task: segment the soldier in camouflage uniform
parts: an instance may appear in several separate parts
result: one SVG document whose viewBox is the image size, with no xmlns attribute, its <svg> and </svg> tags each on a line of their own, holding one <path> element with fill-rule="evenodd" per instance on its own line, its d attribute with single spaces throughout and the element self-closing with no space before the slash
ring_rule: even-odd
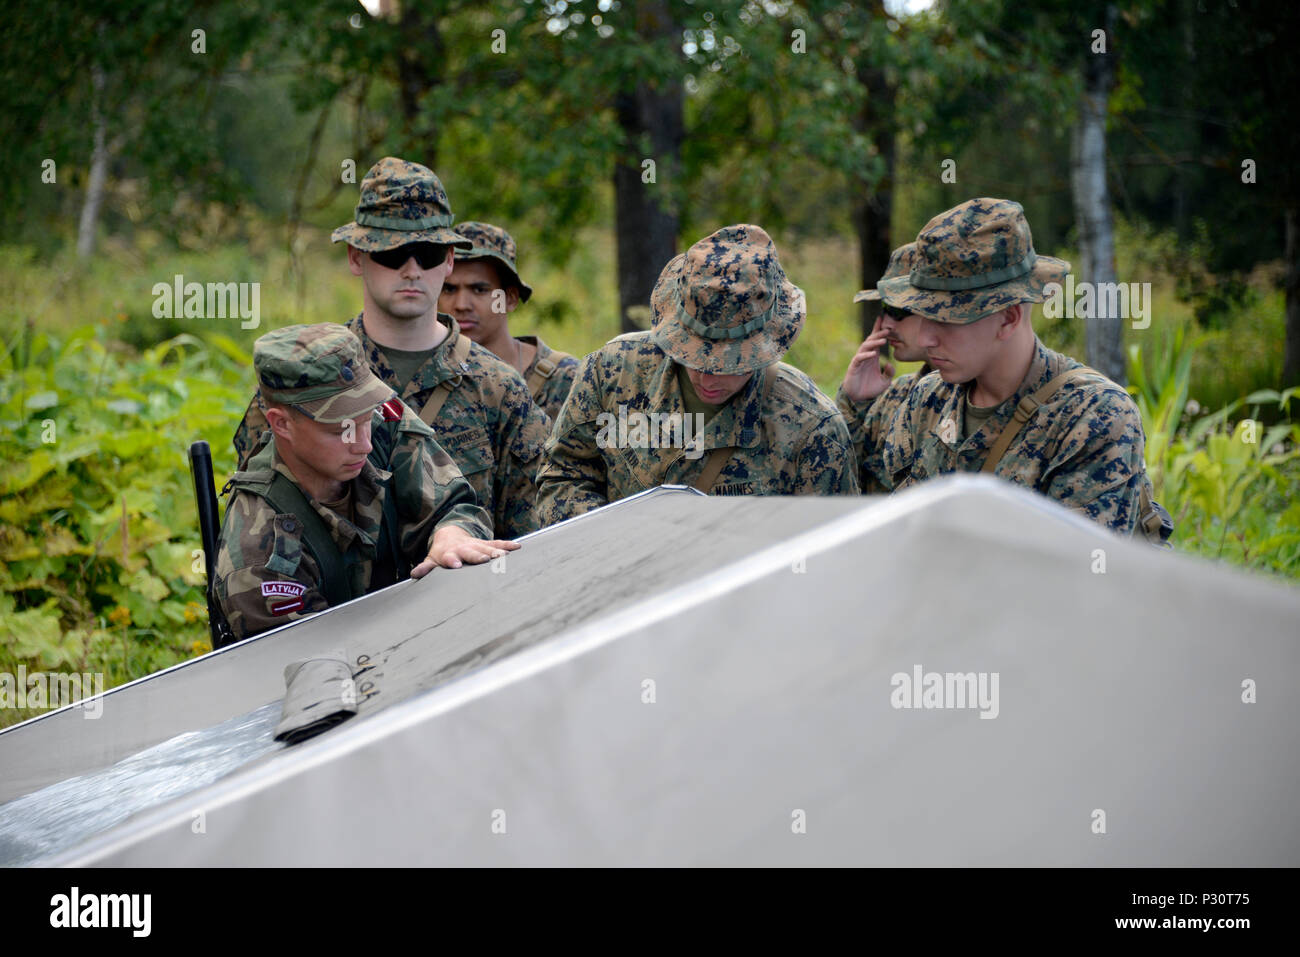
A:
<svg viewBox="0 0 1300 957">
<path fill-rule="evenodd" d="M 444 282 L 439 307 L 455 318 L 463 334 L 509 363 L 524 377 L 535 401 L 553 421 L 568 394 L 579 364 L 574 356 L 552 349 L 537 336 L 510 336 L 508 315 L 531 297 L 532 290 L 520 277 L 517 270 L 515 241 L 505 230 L 487 223 L 467 222 L 456 227 L 458 233 L 473 242 L 473 249 L 455 256 L 455 273 Z"/>
<path fill-rule="evenodd" d="M 497 536 L 510 539 L 536 529 L 534 478 L 548 429 L 546 414 L 537 407 L 518 373 L 487 350 L 464 338 L 453 318 L 436 312 L 442 283 L 453 270 L 452 248 L 469 249 L 472 243 L 451 229 L 453 218 L 443 187 L 434 172 L 420 165 L 387 156 L 370 169 L 362 183 L 355 221 L 335 230 L 331 239 L 348 243 L 349 269 L 363 280 L 364 311 L 346 324 L 360 341 L 373 370 L 436 434 L 492 517 Z M 241 466 L 258 448 L 267 428 L 264 400 L 255 394 L 233 440 Z M 392 426 L 382 425 L 376 430 L 376 447 L 393 447 Z"/>
<path fill-rule="evenodd" d="M 885 304 L 870 335 L 861 345 L 851 361 L 836 397 L 837 403 L 849 427 L 859 465 L 859 482 L 864 493 L 891 491 L 876 487 L 875 476 L 881 472 L 880 462 L 871 460 L 878 455 L 882 438 L 887 433 L 893 417 L 905 402 L 912 389 L 933 370 L 925 361 L 925 352 L 916 344 L 921 318 Z M 880 364 L 881 348 L 884 344 L 891 347 L 894 357 L 901 362 L 924 362 L 919 370 L 895 378 L 882 395 L 871 397 L 864 392 L 869 370 Z M 915 243 L 909 243 L 893 251 L 882 278 L 891 278 L 909 273 L 913 265 Z M 856 293 L 854 302 L 881 299 L 877 289 L 868 289 Z M 884 376 L 893 377 L 893 365 L 886 361 L 882 367 Z"/>
<path fill-rule="evenodd" d="M 996 199 L 973 199 L 932 219 L 917 237 L 914 266 L 909 273 L 878 282 L 884 303 L 922 317 L 918 342 L 937 371 L 912 389 L 879 444 L 876 481 L 880 487 L 901 489 L 944 473 L 985 471 L 1005 428 L 1010 439 L 993 470 L 998 476 L 1038 491 L 1086 517 L 1120 533 L 1129 535 L 1142 526 L 1150 533 L 1149 484 L 1143 459 L 1144 437 L 1139 413 L 1129 393 L 1106 377 L 1046 347 L 1037 339 L 1030 322 L 1031 303 L 1043 301 L 1045 285 L 1061 282 L 1070 269 L 1068 262 L 1035 254 L 1029 227 L 1019 203 Z M 863 391 L 869 395 L 884 393 L 888 380 L 868 362 Z"/>
<path fill-rule="evenodd" d="M 433 568 L 483 562 L 519 547 L 516 543 L 491 540 L 490 516 L 476 504 L 472 489 L 429 430 L 371 371 L 357 339 L 340 325 L 289 326 L 262 336 L 254 346 L 254 364 L 273 436 L 226 487 L 230 492 L 214 570 L 213 593 L 238 640 L 410 577 L 421 577 Z M 387 470 L 374 465 L 370 436 L 376 417 L 390 419 L 397 442 L 383 456 Z"/>
<path fill-rule="evenodd" d="M 540 516 L 544 524 L 560 521 L 660 484 L 685 484 L 715 495 L 857 494 L 856 467 L 848 430 L 834 403 L 801 371 L 779 361 L 799 333 L 805 318 L 804 293 L 785 278 L 771 240 L 759 226 L 729 226 L 700 241 L 665 267 L 652 294 L 653 329 L 620 336 L 583 360 L 572 390 L 555 423 L 538 476 Z"/>
</svg>

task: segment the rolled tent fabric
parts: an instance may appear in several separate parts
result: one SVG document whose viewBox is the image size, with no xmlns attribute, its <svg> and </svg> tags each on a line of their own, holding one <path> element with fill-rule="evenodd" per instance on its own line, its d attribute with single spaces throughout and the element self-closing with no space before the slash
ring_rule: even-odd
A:
<svg viewBox="0 0 1300 957">
<path fill-rule="evenodd" d="M 327 731 L 356 714 L 357 697 L 351 668 L 341 649 L 326 654 L 300 660 L 287 665 L 284 670 L 286 690 L 280 722 L 276 729 L 275 739 L 293 745 Z"/>
</svg>

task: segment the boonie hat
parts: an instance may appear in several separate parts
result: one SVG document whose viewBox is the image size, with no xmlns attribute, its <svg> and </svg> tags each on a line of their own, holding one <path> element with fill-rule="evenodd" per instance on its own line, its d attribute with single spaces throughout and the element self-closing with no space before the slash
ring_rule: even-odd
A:
<svg viewBox="0 0 1300 957">
<path fill-rule="evenodd" d="M 1043 301 L 1045 285 L 1061 282 L 1071 269 L 1067 261 L 1036 254 L 1021 204 L 1003 199 L 981 198 L 970 200 L 933 218 L 917 236 L 913 265 L 908 274 L 878 281 L 877 286 L 884 303 L 943 323 L 966 324 L 1016 304 Z"/>
<path fill-rule="evenodd" d="M 485 258 L 493 259 L 508 270 L 508 280 L 519 288 L 521 302 L 527 302 L 533 290 L 520 278 L 516 264 L 516 243 L 507 231 L 491 224 L 469 220 L 456 227 L 456 232 L 471 241 L 471 248 L 466 252 L 456 252 L 456 262 Z"/>
<path fill-rule="evenodd" d="M 885 271 L 880 278 L 885 279 L 893 278 L 911 271 L 915 253 L 915 242 L 911 242 L 894 250 L 891 254 Z M 873 301 L 881 298 L 880 292 L 875 288 L 860 290 L 853 298 L 853 302 Z"/>
<path fill-rule="evenodd" d="M 427 242 L 468 250 L 472 243 L 451 229 L 454 219 L 445 190 L 437 176 L 425 166 L 393 157 L 385 157 L 369 169 L 362 182 L 354 221 L 333 230 L 331 242 L 345 242 L 365 252 L 378 252 L 417 242 Z"/>
<path fill-rule="evenodd" d="M 653 316 L 652 338 L 670 357 L 686 367 L 717 375 L 736 375 L 761 369 L 779 360 L 795 341 L 807 316 L 804 292 L 788 281 L 778 261 L 774 242 L 760 226 L 743 224 L 725 227 L 693 245 L 687 252 L 672 259 L 663 270 L 650 297 Z"/>
</svg>

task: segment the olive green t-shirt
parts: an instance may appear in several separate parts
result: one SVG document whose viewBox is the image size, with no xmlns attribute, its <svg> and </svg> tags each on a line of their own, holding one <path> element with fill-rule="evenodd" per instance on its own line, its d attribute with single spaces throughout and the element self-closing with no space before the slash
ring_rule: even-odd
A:
<svg viewBox="0 0 1300 957">
<path fill-rule="evenodd" d="M 433 350 L 423 350 L 411 351 L 395 349 L 384 345 L 382 351 L 384 356 L 388 361 L 400 385 L 398 391 L 401 392 L 428 358 Z"/>
<path fill-rule="evenodd" d="M 687 414 L 703 414 L 705 423 L 718 413 L 727 403 L 716 405 L 709 404 L 700 399 L 690 381 L 687 368 L 680 364 L 676 364 L 679 389 L 682 395 Z"/>
<path fill-rule="evenodd" d="M 983 427 L 984 423 L 997 410 L 998 406 L 986 407 L 976 406 L 972 404 L 967 396 L 964 402 L 963 428 L 964 426 L 963 439 L 968 438 Z"/>
<path fill-rule="evenodd" d="M 321 506 L 329 509 L 345 520 L 355 525 L 356 520 L 352 490 L 352 481 L 344 482 L 344 491 L 342 497 L 334 501 L 320 501 Z"/>
</svg>

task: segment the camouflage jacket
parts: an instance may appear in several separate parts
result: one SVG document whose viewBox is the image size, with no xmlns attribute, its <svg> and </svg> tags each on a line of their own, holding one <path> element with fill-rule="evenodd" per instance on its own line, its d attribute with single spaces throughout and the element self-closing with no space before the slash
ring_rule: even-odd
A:
<svg viewBox="0 0 1300 957">
<path fill-rule="evenodd" d="M 569 393 L 579 366 L 579 361 L 576 357 L 553 350 L 537 336 L 517 336 L 518 341 L 536 346 L 537 352 L 523 374 L 536 404 L 543 409 L 552 422 L 558 417 L 559 411 Z"/>
<path fill-rule="evenodd" d="M 683 427 L 684 408 L 674 362 L 643 332 L 618 337 L 582 361 L 572 391 L 555 423 L 538 476 L 538 510 L 542 524 L 551 524 L 660 484 L 692 484 L 702 477 L 710 449 L 736 448 L 710 490 L 715 495 L 857 494 L 856 465 L 848 431 L 837 408 L 802 371 L 781 362 L 769 393 L 762 370 L 706 424 L 696 446 L 696 432 Z M 646 425 L 649 413 L 669 416 L 669 426 Z M 684 450 L 688 437 L 693 447 Z"/>
<path fill-rule="evenodd" d="M 352 595 L 359 596 L 368 592 L 383 518 L 384 496 L 392 492 L 398 524 L 399 552 L 411 567 L 426 558 L 434 531 L 445 525 L 457 525 L 481 540 L 491 537 L 490 516 L 476 505 L 472 489 L 423 423 L 408 408 L 397 425 L 398 442 L 390 455 L 392 471 L 379 470 L 370 459 L 350 483 L 355 524 L 306 495 L 314 511 L 320 516 L 343 557 Z M 237 640 L 327 608 L 319 564 L 309 547 L 304 548 L 303 525 L 293 514 L 279 513 L 261 496 L 241 486 L 242 477 L 266 479 L 273 470 L 294 481 L 270 439 L 231 483 L 232 491 L 223 522 L 214 572 L 213 590 Z"/>
<path fill-rule="evenodd" d="M 836 397 L 837 404 L 848 426 L 859 467 L 859 483 L 863 494 L 887 493 L 894 489 L 880 484 L 884 470 L 881 455 L 883 447 L 882 439 L 889 429 L 894 417 L 905 404 L 908 396 L 921 379 L 920 372 L 904 374 L 893 380 L 887 390 L 872 400 L 857 401 L 849 397 L 841 384 Z"/>
<path fill-rule="evenodd" d="M 536 530 L 534 478 L 548 430 L 546 415 L 533 401 L 523 380 L 512 367 L 475 343 L 463 368 L 453 366 L 452 353 L 461 334 L 453 318 L 440 314 L 439 319 L 451 331 L 407 384 L 399 384 L 380 346 L 368 337 L 360 315 L 346 324 L 361 342 L 372 369 L 418 414 L 445 380 L 454 383 L 433 424 L 439 443 L 451 456 L 493 520 L 495 537 L 510 539 Z M 258 449 L 266 428 L 265 407 L 260 394 L 255 394 L 233 439 L 240 466 Z M 377 435 L 376 445 L 384 441 L 384 435 Z"/>
<path fill-rule="evenodd" d="M 1124 389 L 1098 373 L 1081 383 L 1067 382 L 1025 423 L 996 467 L 995 474 L 1038 491 L 1086 517 L 1123 534 L 1132 534 L 1138 526 L 1140 492 L 1148 480 L 1144 462 L 1144 436 L 1138 408 Z M 1056 375 L 1081 364 L 1038 343 L 1028 372 L 1017 392 L 1000 405 L 973 436 L 961 435 L 968 386 L 944 382 L 938 373 L 931 373 L 915 386 L 895 414 L 873 461 L 881 471 L 873 478 L 881 487 L 902 489 L 929 478 L 952 472 L 978 472 L 998 435 L 1011 420 L 1020 400 L 1034 393 Z"/>
</svg>

